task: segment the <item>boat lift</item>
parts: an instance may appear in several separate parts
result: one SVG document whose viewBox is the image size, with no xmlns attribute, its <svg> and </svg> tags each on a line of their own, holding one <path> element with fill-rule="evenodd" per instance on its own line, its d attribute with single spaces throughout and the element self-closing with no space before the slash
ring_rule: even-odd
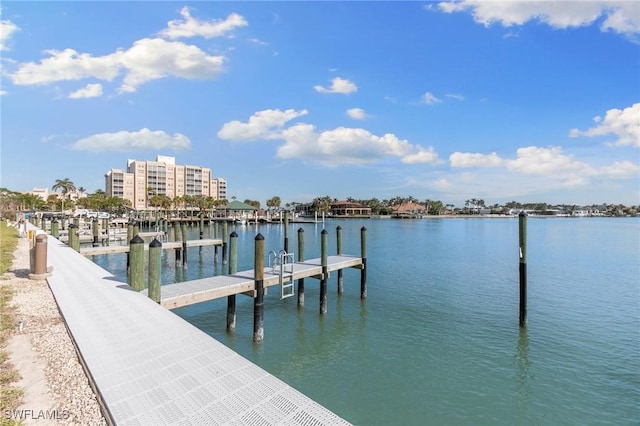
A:
<svg viewBox="0 0 640 426">
<path fill-rule="evenodd" d="M 294 253 L 287 253 L 284 249 L 277 252 L 273 250 L 269 252 L 269 267 L 271 267 L 273 274 L 279 276 L 280 293 L 281 299 L 284 299 L 295 295 L 295 293 L 293 276 L 295 259 L 294 257 Z"/>
</svg>

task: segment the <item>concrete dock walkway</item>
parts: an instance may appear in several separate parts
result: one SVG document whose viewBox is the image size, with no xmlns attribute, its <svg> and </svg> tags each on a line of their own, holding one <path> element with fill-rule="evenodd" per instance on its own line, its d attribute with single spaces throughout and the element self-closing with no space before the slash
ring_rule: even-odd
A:
<svg viewBox="0 0 640 426">
<path fill-rule="evenodd" d="M 81 360 L 95 389 L 107 420 L 116 425 L 203 425 L 226 424 L 259 425 L 282 424 L 317 425 L 349 424 L 343 419 L 239 355 L 197 328 L 130 287 L 82 255 L 52 237 L 48 237 L 48 265 L 53 267 L 52 276 L 47 279 Z"/>
</svg>

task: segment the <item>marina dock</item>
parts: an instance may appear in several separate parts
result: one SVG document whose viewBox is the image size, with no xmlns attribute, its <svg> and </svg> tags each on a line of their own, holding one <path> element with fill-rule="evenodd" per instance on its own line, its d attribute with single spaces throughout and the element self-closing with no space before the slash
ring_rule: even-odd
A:
<svg viewBox="0 0 640 426">
<path fill-rule="evenodd" d="M 246 294 L 254 298 L 256 292 L 254 270 L 249 270 L 230 275 L 224 275 L 205 278 L 161 286 L 161 305 L 169 309 L 175 308 L 237 294 Z M 265 288 L 275 286 L 310 277 L 321 278 L 322 274 L 322 265 L 321 258 L 317 258 L 290 264 L 291 268 L 282 279 L 277 268 L 268 267 L 264 268 L 264 277 L 263 284 Z M 327 256 L 327 271 L 329 272 L 341 270 L 345 268 L 362 268 L 362 258 L 348 255 Z M 146 294 L 148 290 L 141 291 Z"/>
<path fill-rule="evenodd" d="M 268 425 L 277 424 L 318 425 L 348 425 L 345 420 L 246 359 L 213 338 L 112 275 L 72 248 L 49 235 L 47 241 L 48 264 L 52 271 L 47 280 L 83 367 L 96 394 L 107 422 L 111 425 L 166 425 L 175 424 L 192 425 L 237 424 Z M 316 267 L 310 264 L 308 273 L 317 273 Z"/>
<path fill-rule="evenodd" d="M 90 256 L 121 253 L 127 253 L 131 250 L 129 245 L 121 245 L 117 246 L 80 247 L 80 253 L 86 256 Z M 223 246 L 223 239 L 203 239 L 201 240 L 186 240 L 186 248 L 194 247 L 211 246 Z M 183 249 L 183 242 L 179 241 L 171 241 L 169 242 L 163 242 L 162 247 L 164 249 Z M 145 245 L 145 250 L 148 250 L 148 245 Z"/>
</svg>

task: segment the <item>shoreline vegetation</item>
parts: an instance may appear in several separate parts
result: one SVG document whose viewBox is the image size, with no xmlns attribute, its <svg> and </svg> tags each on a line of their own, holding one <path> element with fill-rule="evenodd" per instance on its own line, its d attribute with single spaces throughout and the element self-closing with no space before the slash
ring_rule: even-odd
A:
<svg viewBox="0 0 640 426">
<path fill-rule="evenodd" d="M 13 285 L 5 282 L 5 275 L 9 270 L 13 261 L 13 255 L 18 243 L 18 233 L 16 228 L 8 226 L 7 222 L 0 220 L 0 277 L 2 277 L 0 281 L 0 414 L 8 410 L 14 410 L 18 408 L 22 401 L 24 390 L 14 385 L 21 377 L 19 372 L 10 361 L 6 347 L 16 327 L 15 308 L 11 303 L 14 293 Z M 18 421 L 4 419 L 1 425 L 18 425 Z"/>
</svg>

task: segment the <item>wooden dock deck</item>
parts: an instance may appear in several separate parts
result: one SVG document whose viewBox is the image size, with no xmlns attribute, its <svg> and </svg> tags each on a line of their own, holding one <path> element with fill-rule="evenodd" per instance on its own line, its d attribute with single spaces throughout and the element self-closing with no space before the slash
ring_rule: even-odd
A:
<svg viewBox="0 0 640 426">
<path fill-rule="evenodd" d="M 54 272 L 47 280 L 64 321 L 109 425 L 233 425 L 349 425 L 347 421 L 239 355 L 210 336 L 132 288 L 55 238 L 48 237 L 48 263 Z"/>
<path fill-rule="evenodd" d="M 161 286 L 161 305 L 169 309 L 175 308 L 237 294 L 246 294 L 253 297 L 255 292 L 254 269 L 230 275 L 222 275 Z M 317 258 L 291 264 L 293 273 L 288 273 L 285 282 L 311 277 L 320 277 L 322 273 L 321 259 Z M 348 255 L 327 256 L 327 268 L 328 272 L 349 268 L 362 268 L 362 258 Z M 264 267 L 264 288 L 275 286 L 280 284 L 279 268 Z M 142 293 L 147 294 L 146 288 Z"/>
<path fill-rule="evenodd" d="M 91 256 L 107 254 L 124 253 L 128 253 L 130 248 L 129 245 L 123 245 L 119 246 L 109 246 L 87 247 L 81 247 L 80 253 L 85 256 Z M 212 245 L 217 246 L 222 246 L 224 240 L 220 239 L 204 239 L 200 240 L 187 240 L 187 248 L 196 247 L 208 246 Z M 162 249 L 182 249 L 182 241 L 172 241 L 170 242 L 162 242 Z M 148 244 L 145 244 L 145 250 L 148 250 Z"/>
</svg>

